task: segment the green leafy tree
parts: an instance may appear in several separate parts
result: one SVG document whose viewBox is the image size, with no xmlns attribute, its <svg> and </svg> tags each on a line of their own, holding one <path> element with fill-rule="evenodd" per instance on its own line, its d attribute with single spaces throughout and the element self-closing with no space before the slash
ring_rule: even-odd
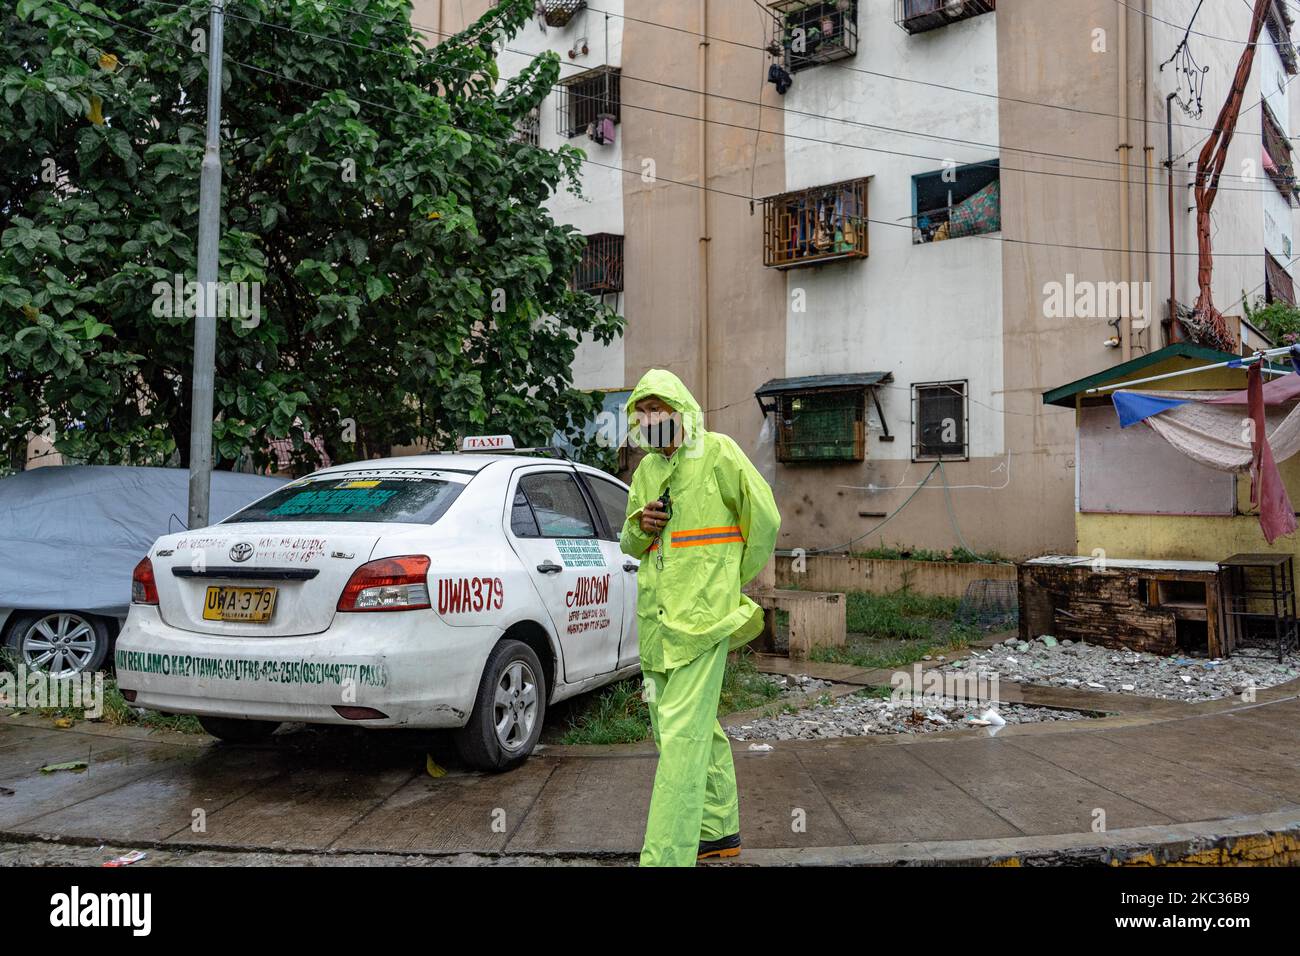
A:
<svg viewBox="0 0 1300 956">
<path fill-rule="evenodd" d="M 449 448 L 457 434 L 510 432 L 520 442 L 546 445 L 557 430 L 582 443 L 579 426 L 599 409 L 600 396 L 574 389 L 569 368 L 581 334 L 606 344 L 621 331 L 621 318 L 597 300 L 568 286 L 585 239 L 553 220 L 543 203 L 562 188 L 579 192 L 580 150 L 547 151 L 515 140 L 515 128 L 558 79 L 558 57 L 540 56 L 510 82 L 501 85 L 494 51 L 528 21 L 532 0 L 505 0 L 460 35 L 431 48 L 411 26 L 408 0 L 242 0 L 227 9 L 221 145 L 223 192 L 219 279 L 242 285 L 244 312 L 218 318 L 214 447 L 219 467 L 272 462 L 270 439 L 291 438 L 298 472 L 319 462 L 312 435 L 335 461 L 376 456 L 413 443 Z M 0 443 L 12 458 L 33 432 L 52 431 L 59 452 L 96 463 L 188 464 L 193 314 L 198 190 L 206 117 L 208 0 L 141 0 L 110 11 L 92 3 L 21 0 L 4 16 L 0 60 L 0 381 Z"/>
<path fill-rule="evenodd" d="M 1266 303 L 1263 297 L 1257 297 L 1253 307 L 1243 294 L 1243 301 L 1247 318 L 1250 322 L 1262 331 L 1278 346 L 1295 344 L 1300 338 L 1300 309 L 1281 300 L 1275 300 L 1271 303 Z"/>
</svg>

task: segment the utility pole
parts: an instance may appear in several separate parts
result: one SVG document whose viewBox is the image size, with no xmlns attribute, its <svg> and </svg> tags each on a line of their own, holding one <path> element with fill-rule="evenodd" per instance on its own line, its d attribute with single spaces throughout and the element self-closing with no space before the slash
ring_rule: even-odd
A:
<svg viewBox="0 0 1300 956">
<path fill-rule="evenodd" d="M 209 59 L 206 140 L 201 169 L 197 261 L 197 277 L 200 293 L 194 333 L 189 481 L 188 526 L 190 530 L 207 526 L 210 518 L 210 492 L 212 465 L 212 435 L 218 264 L 221 195 L 220 130 L 224 0 L 212 0 L 208 49 Z"/>
</svg>

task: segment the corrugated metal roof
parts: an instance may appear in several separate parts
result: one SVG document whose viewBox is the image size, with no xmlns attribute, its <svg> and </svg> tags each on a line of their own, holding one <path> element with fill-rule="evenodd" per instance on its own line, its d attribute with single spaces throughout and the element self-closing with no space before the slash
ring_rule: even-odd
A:
<svg viewBox="0 0 1300 956">
<path fill-rule="evenodd" d="M 781 393 L 843 387 L 865 387 L 893 381 L 892 372 L 884 371 L 819 375 L 772 379 L 762 385 L 754 393 L 759 397 Z"/>
</svg>

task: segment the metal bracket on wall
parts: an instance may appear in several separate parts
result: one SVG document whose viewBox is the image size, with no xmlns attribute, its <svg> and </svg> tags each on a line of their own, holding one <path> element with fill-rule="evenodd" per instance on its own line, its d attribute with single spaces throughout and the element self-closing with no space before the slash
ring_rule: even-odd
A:
<svg viewBox="0 0 1300 956">
<path fill-rule="evenodd" d="M 891 435 L 878 396 L 878 389 L 874 386 L 869 388 L 874 406 L 880 419 L 883 434 L 879 436 L 879 440 L 885 442 L 894 442 L 895 436 Z"/>
</svg>

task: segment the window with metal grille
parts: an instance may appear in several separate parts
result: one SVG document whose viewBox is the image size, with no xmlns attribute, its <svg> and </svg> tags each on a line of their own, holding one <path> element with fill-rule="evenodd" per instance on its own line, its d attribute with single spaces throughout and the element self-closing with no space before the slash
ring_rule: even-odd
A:
<svg viewBox="0 0 1300 956">
<path fill-rule="evenodd" d="M 623 258 L 624 236 L 608 234 L 595 234 L 588 236 L 582 258 L 573 273 L 573 286 L 576 291 L 583 291 L 596 294 L 623 292 Z"/>
<path fill-rule="evenodd" d="M 865 258 L 868 254 L 868 238 L 867 177 L 764 198 L 764 264 L 770 267 L 789 268 L 843 258 Z"/>
<path fill-rule="evenodd" d="M 965 460 L 969 458 L 967 381 L 955 381 L 914 384 L 912 388 L 913 460 Z"/>
<path fill-rule="evenodd" d="M 1265 249 L 1265 270 L 1266 274 L 1265 289 L 1265 300 L 1269 303 L 1281 301 L 1293 306 L 1296 304 L 1293 282 L 1285 267 Z"/>
<path fill-rule="evenodd" d="M 1001 230 L 1000 211 L 1000 169 L 998 159 L 986 162 L 954 167 L 913 177 L 914 245 L 994 232 Z"/>
<path fill-rule="evenodd" d="M 558 84 L 557 107 L 557 130 L 560 135 L 572 138 L 585 133 L 600 142 L 605 142 L 605 128 L 620 123 L 620 71 L 618 67 L 603 66 L 569 77 Z"/>
<path fill-rule="evenodd" d="M 995 11 L 996 0 L 895 0 L 895 22 L 910 34 L 914 34 L 939 28 L 950 23 Z"/>
<path fill-rule="evenodd" d="M 1264 167 L 1267 175 L 1291 205 L 1296 201 L 1297 184 L 1290 141 L 1277 119 L 1267 100 L 1261 100 L 1261 123 Z"/>
<path fill-rule="evenodd" d="M 776 396 L 777 421 L 776 458 L 778 462 L 822 461 L 863 461 L 865 456 L 866 419 L 865 414 L 865 390 L 860 388 L 780 394 Z"/>
<path fill-rule="evenodd" d="M 778 0 L 769 5 L 776 15 L 781 33 L 787 70 L 793 73 L 805 68 L 850 57 L 856 53 L 858 40 L 857 19 L 857 0 Z"/>
</svg>

